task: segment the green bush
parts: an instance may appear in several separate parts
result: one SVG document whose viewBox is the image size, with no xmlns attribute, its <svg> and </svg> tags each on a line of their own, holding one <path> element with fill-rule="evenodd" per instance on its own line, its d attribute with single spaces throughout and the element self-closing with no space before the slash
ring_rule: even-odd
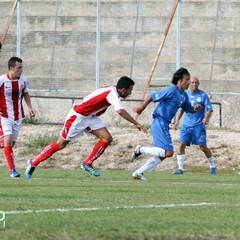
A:
<svg viewBox="0 0 240 240">
<path fill-rule="evenodd" d="M 57 140 L 58 136 L 55 134 L 43 133 L 45 134 L 39 134 L 35 136 L 29 137 L 29 139 L 25 142 L 25 146 L 29 148 L 34 148 L 34 149 L 46 147 L 45 146 L 52 142 Z"/>
</svg>

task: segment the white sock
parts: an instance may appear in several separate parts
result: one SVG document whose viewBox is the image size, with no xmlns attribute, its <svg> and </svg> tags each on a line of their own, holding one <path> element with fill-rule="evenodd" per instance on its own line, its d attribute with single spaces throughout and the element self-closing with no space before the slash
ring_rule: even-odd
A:
<svg viewBox="0 0 240 240">
<path fill-rule="evenodd" d="M 149 159 L 146 163 L 137 170 L 136 171 L 137 174 L 141 174 L 150 170 L 155 167 L 155 166 L 161 162 L 162 161 L 158 158 L 160 157 L 153 156 L 153 157 Z"/>
<path fill-rule="evenodd" d="M 210 168 L 215 168 L 215 162 L 213 156 L 212 156 L 208 158 L 207 157 Z"/>
<path fill-rule="evenodd" d="M 186 156 L 184 155 L 177 155 L 178 168 L 181 170 L 183 170 L 183 164 L 186 158 Z"/>
<path fill-rule="evenodd" d="M 144 154 L 148 154 L 158 157 L 165 157 L 165 150 L 159 147 L 146 147 L 142 146 L 140 149 L 140 152 Z"/>
</svg>

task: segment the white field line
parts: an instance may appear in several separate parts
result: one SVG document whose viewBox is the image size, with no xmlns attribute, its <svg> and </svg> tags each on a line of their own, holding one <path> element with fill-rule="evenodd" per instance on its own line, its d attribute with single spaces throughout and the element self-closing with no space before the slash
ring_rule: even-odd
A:
<svg viewBox="0 0 240 240">
<path fill-rule="evenodd" d="M 135 180 L 129 179 L 131 180 L 105 180 L 107 181 L 102 180 L 101 182 L 106 183 L 125 183 L 134 184 L 137 182 L 146 183 L 151 181 L 152 180 L 146 181 L 141 181 Z M 179 182 L 175 181 L 173 182 L 169 182 L 169 184 L 189 185 L 210 185 L 214 184 L 211 182 L 195 182 L 197 183 L 189 182 Z M 214 183 L 215 184 L 213 185 L 226 186 L 235 186 L 239 187 L 239 183 Z M 88 182 L 92 182 L 92 179 L 78 179 L 75 181 Z M 39 181 L 43 180 L 44 181 L 47 179 L 45 178 L 33 178 Z M 19 179 L 18 180 L 26 182 L 29 182 L 33 180 Z M 51 181 L 59 181 L 59 178 L 51 178 Z M 5 177 L 5 179 L 9 180 L 9 177 Z M 14 178 L 13 180 L 15 180 Z"/>
<path fill-rule="evenodd" d="M 108 207 L 104 207 L 82 208 L 78 208 L 60 209 L 62 208 L 54 209 L 32 210 L 17 211 L 13 211 L 5 212 L 6 215 L 25 214 L 34 213 L 41 213 L 60 212 L 72 212 L 91 211 L 96 211 L 109 210 L 128 209 L 146 209 L 165 208 L 169 208 L 188 207 L 192 207 L 211 206 L 215 205 L 228 206 L 240 206 L 240 204 L 235 204 L 231 205 L 219 203 L 209 203 L 203 202 L 201 203 L 179 204 L 173 204 L 159 205 L 155 205 L 135 206 L 124 206 Z"/>
</svg>

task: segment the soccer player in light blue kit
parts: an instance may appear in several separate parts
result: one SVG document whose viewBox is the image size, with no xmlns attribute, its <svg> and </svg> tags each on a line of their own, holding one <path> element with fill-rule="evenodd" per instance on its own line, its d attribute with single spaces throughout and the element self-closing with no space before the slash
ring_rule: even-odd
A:
<svg viewBox="0 0 240 240">
<path fill-rule="evenodd" d="M 190 74 L 187 69 L 183 68 L 179 68 L 174 74 L 171 83 L 175 85 L 163 90 L 155 92 L 149 95 L 140 106 L 133 108 L 134 112 L 140 115 L 149 104 L 150 102 L 159 103 L 155 109 L 153 113 L 153 121 L 151 125 L 151 131 L 153 139 L 154 147 L 145 147 L 139 144 L 135 148 L 131 159 L 133 160 L 142 154 L 149 154 L 153 156 L 142 166 L 132 174 L 133 179 L 146 180 L 144 173 L 152 169 L 163 160 L 168 157 L 172 157 L 174 152 L 173 149 L 172 140 L 169 131 L 169 125 L 171 121 L 177 112 L 179 108 L 182 108 L 184 111 L 194 113 L 202 108 L 200 104 L 197 104 L 193 107 L 191 104 L 185 91 L 189 87 L 190 81 Z"/>
<path fill-rule="evenodd" d="M 175 172 L 175 174 L 183 174 L 183 164 L 186 159 L 185 151 L 186 147 L 191 145 L 189 144 L 199 145 L 200 150 L 204 152 L 204 153 L 207 158 L 210 168 L 210 174 L 215 175 L 217 171 L 215 165 L 214 159 L 211 150 L 207 147 L 206 138 L 206 126 L 209 122 L 213 109 L 209 98 L 207 94 L 203 91 L 199 89 L 199 82 L 198 77 L 192 76 L 190 80 L 189 90 L 186 91 L 188 95 L 190 101 L 193 107 L 196 104 L 200 104 L 204 107 L 195 114 L 188 114 L 190 113 L 185 114 L 184 120 L 180 131 L 179 142 L 179 152 L 177 156 L 178 168 Z M 183 115 L 184 112 L 181 108 L 176 116 L 175 127 L 176 129 L 179 125 L 179 121 Z"/>
</svg>

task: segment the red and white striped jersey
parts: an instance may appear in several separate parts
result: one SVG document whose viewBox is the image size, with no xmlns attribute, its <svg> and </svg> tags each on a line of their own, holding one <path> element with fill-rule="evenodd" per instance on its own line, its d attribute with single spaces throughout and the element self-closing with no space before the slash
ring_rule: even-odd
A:
<svg viewBox="0 0 240 240">
<path fill-rule="evenodd" d="M 108 86 L 96 90 L 91 93 L 84 98 L 82 102 L 73 106 L 73 109 L 78 113 L 84 116 L 88 117 L 95 116 L 99 116 L 104 113 L 109 106 L 112 105 L 116 111 L 123 109 L 123 105 L 119 95 L 115 86 Z"/>
<path fill-rule="evenodd" d="M 20 79 L 16 80 L 11 80 L 11 78 L 9 74 L 5 74 L 5 75 L 0 76 L 0 112 L 1 116 L 9 119 L 15 121 L 23 119 L 25 117 L 22 103 L 23 93 L 25 93 L 29 91 L 28 85 L 29 85 L 28 79 L 24 76 L 21 76 Z"/>
</svg>

